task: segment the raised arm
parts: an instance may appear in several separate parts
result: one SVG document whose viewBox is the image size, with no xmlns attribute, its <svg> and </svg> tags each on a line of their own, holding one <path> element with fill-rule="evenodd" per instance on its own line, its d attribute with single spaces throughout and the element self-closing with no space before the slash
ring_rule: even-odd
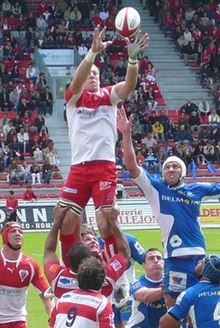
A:
<svg viewBox="0 0 220 328">
<path fill-rule="evenodd" d="M 116 208 L 112 206 L 110 209 L 102 209 L 103 212 L 108 221 L 111 228 L 113 234 L 115 238 L 116 245 L 118 250 L 118 253 L 122 254 L 124 258 L 128 260 L 130 257 L 130 250 L 129 245 L 127 239 L 122 231 L 120 227 L 117 219 L 119 212 L 120 211 Z"/>
<path fill-rule="evenodd" d="M 54 209 L 54 221 L 50 231 L 48 234 L 47 238 L 45 243 L 43 261 L 44 259 L 44 266 L 48 261 L 52 260 L 59 261 L 59 260 L 56 254 L 57 241 L 58 237 L 58 233 L 62 223 L 67 211 L 69 210 L 69 207 L 61 207 L 60 205 L 56 205 Z"/>
<path fill-rule="evenodd" d="M 142 36 L 144 37 L 141 37 L 141 31 L 139 31 L 136 36 L 135 40 L 132 42 L 128 39 L 130 38 L 125 38 L 126 44 L 127 44 L 128 54 L 129 55 L 127 72 L 126 74 L 125 81 L 119 83 L 115 86 L 115 90 L 120 99 L 126 99 L 131 92 L 135 89 L 137 83 L 138 73 L 138 54 L 144 50 L 147 47 L 148 43 L 149 37 L 147 33 Z"/>
<path fill-rule="evenodd" d="M 76 94 L 80 93 L 84 83 L 86 80 L 91 70 L 91 68 L 95 59 L 95 58 L 98 53 L 103 51 L 106 47 L 112 43 L 111 41 L 103 42 L 103 38 L 106 30 L 105 26 L 100 32 L 100 27 L 98 24 L 94 31 L 92 39 L 92 44 L 90 49 L 88 53 L 78 67 L 75 72 L 70 86 L 69 87 L 72 93 L 72 94 L 76 95 Z"/>
<path fill-rule="evenodd" d="M 118 130 L 122 133 L 123 141 L 124 159 L 127 170 L 128 170 L 133 178 L 137 178 L 139 176 L 141 168 L 137 165 L 136 156 L 132 143 L 131 132 L 132 118 L 133 120 L 132 114 L 129 119 L 130 120 L 127 119 L 126 112 L 124 108 L 120 108 L 119 110 L 118 108 L 117 122 L 117 126 Z"/>
</svg>

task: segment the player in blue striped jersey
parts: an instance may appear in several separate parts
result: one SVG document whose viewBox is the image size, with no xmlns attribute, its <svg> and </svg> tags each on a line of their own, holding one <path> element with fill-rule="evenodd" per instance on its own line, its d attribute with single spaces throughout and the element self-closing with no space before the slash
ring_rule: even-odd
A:
<svg viewBox="0 0 220 328">
<path fill-rule="evenodd" d="M 170 309 L 168 313 L 161 318 L 159 328 L 175 328 L 179 327 L 181 321 L 187 316 L 189 316 L 193 328 L 220 328 L 220 255 L 208 255 L 202 262 L 202 269 L 200 282 L 189 288 L 185 291 L 181 293 L 177 300 L 175 305 Z"/>
<path fill-rule="evenodd" d="M 124 158 L 127 169 L 143 192 L 152 207 L 152 211 L 161 229 L 165 260 L 164 277 L 166 300 L 168 306 L 172 305 L 179 294 L 187 288 L 198 282 L 198 279 L 195 274 L 195 268 L 199 260 L 205 256 L 206 249 L 205 240 L 200 225 L 200 210 L 201 200 L 205 197 L 220 197 L 220 184 L 203 183 L 189 184 L 184 184 L 184 179 L 186 175 L 186 167 L 183 161 L 179 158 L 175 156 L 168 157 L 164 163 L 162 171 L 163 177 L 163 181 L 153 177 L 136 163 L 136 158 L 133 146 L 132 145 L 131 132 L 132 116 L 127 120 L 125 110 L 122 108 L 118 110 L 118 128 L 123 137 L 124 153 Z"/>
<path fill-rule="evenodd" d="M 166 313 L 166 307 L 165 302 L 163 296 L 163 289 L 162 285 L 163 281 L 163 257 L 159 249 L 155 248 L 150 248 L 145 254 L 143 264 L 145 274 L 138 279 L 133 283 L 131 287 L 132 303 L 132 314 L 125 327 L 128 328 L 158 328 L 159 321 L 162 316 Z"/>
</svg>

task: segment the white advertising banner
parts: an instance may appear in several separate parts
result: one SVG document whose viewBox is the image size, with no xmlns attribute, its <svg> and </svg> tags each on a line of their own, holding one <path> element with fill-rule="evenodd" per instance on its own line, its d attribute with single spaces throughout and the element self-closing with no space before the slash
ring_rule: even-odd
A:
<svg viewBox="0 0 220 328">
<path fill-rule="evenodd" d="M 160 229 L 152 213 L 150 205 L 143 199 L 126 199 L 124 200 L 119 200 L 118 205 L 120 209 L 120 213 L 118 219 L 122 229 L 125 230 L 133 230 Z M 44 201 L 29 202 L 19 201 L 19 205 L 17 213 L 18 220 L 21 224 L 24 230 L 29 231 L 47 231 L 51 228 L 53 221 L 53 208 L 55 204 L 55 201 Z M 202 202 L 200 212 L 202 228 L 220 228 L 220 202 Z M 91 200 L 86 207 L 86 217 L 87 223 L 91 225 L 96 229 L 97 229 L 94 206 Z M 5 202 L 1 201 L 0 204 L 0 228 L 4 226 L 7 220 L 5 209 Z"/>
<path fill-rule="evenodd" d="M 74 65 L 74 51 L 69 49 L 39 49 L 39 52 L 42 58 L 47 66 L 63 66 Z"/>
</svg>

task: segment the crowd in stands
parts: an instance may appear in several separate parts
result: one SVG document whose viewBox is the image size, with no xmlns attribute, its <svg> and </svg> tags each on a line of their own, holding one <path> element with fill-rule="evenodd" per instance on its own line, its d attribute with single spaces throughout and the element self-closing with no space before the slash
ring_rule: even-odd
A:
<svg viewBox="0 0 220 328">
<path fill-rule="evenodd" d="M 154 1 L 149 0 L 148 5 L 151 15 L 160 26 L 165 35 L 171 37 L 186 64 L 189 64 L 191 59 L 198 67 L 198 73 L 201 85 L 211 91 L 213 98 L 213 103 L 203 99 L 196 105 L 191 99 L 187 99 L 185 104 L 175 110 L 158 110 L 156 96 L 153 97 L 153 101 L 149 101 L 149 89 L 155 88 L 156 81 L 154 68 L 146 56 L 140 59 L 140 78 L 135 92 L 124 105 L 128 116 L 133 115 L 132 133 L 135 144 L 138 163 L 155 173 L 161 172 L 162 165 L 167 156 L 175 155 L 183 159 L 186 164 L 188 172 L 191 172 L 192 164 L 204 165 L 210 162 L 220 165 L 220 104 L 219 100 L 220 80 L 219 68 L 220 44 L 220 8 L 217 1 L 202 1 L 166 0 Z M 123 146 L 119 140 L 117 147 L 117 163 L 123 165 Z M 148 77 L 149 66 L 152 70 L 154 80 Z"/>
<path fill-rule="evenodd" d="M 91 32 L 97 24 L 107 26 L 106 39 L 114 39 L 113 44 L 106 49 L 104 55 L 97 56 L 96 64 L 100 68 L 101 86 L 111 85 L 124 79 L 126 72 L 126 60 L 127 53 L 125 41 L 121 36 L 114 34 L 114 19 L 122 4 L 117 1 L 94 1 L 82 0 L 77 2 L 71 1 L 44 1 L 38 2 L 33 10 L 28 11 L 24 1 L 4 0 L 1 7 L 0 16 L 0 109 L 4 114 L 0 122 L 1 147 L 0 151 L 1 161 L 1 170 L 8 169 L 11 159 L 18 158 L 23 159 L 23 154 L 29 152 L 36 161 L 46 160 L 45 150 L 50 139 L 43 115 L 52 114 L 53 102 L 53 96 L 47 84 L 44 73 L 39 71 L 31 61 L 30 53 L 34 51 L 35 47 L 47 47 L 74 48 L 83 59 L 91 45 Z M 142 54 L 139 59 L 139 77 L 135 92 L 122 104 L 125 108 L 128 116 L 133 115 L 132 135 L 136 143 L 137 157 L 138 162 L 154 172 L 160 172 L 164 160 L 172 153 L 185 160 L 189 173 L 192 161 L 198 164 L 204 163 L 208 160 L 220 164 L 219 146 L 220 102 L 219 66 L 219 18 L 217 17 L 218 7 L 215 1 L 201 1 L 199 5 L 194 5 L 193 1 L 175 0 L 166 0 L 154 1 L 149 0 L 147 4 L 151 14 L 160 25 L 165 34 L 171 33 L 174 41 L 187 64 L 191 57 L 199 66 L 199 73 L 201 84 L 210 89 L 214 98 L 214 105 L 202 98 L 200 104 L 194 104 L 189 98 L 176 114 L 169 110 L 160 110 L 165 104 L 156 79 L 157 70 L 146 55 Z M 120 137 L 116 147 L 116 155 L 117 163 L 123 165 L 123 148 Z M 39 183 L 37 171 L 31 174 L 33 183 Z M 56 155 L 49 164 L 56 167 Z M 12 120 L 8 118 L 10 111 L 16 113 Z M 190 51 L 191 46 L 199 51 Z M 37 109 L 38 115 L 34 117 Z M 210 152 L 208 145 L 212 146 Z"/>
</svg>

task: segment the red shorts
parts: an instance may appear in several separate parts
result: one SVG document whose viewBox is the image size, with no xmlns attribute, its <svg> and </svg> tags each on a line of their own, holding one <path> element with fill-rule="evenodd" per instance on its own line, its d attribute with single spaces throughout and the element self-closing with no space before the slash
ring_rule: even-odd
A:
<svg viewBox="0 0 220 328">
<path fill-rule="evenodd" d="M 114 162 L 97 160 L 95 161 L 84 162 L 76 165 L 72 165 L 69 172 L 65 186 L 62 188 L 60 196 L 73 202 L 79 205 L 83 208 L 86 206 L 91 196 L 93 199 L 95 207 L 106 206 L 112 205 L 115 199 L 116 195 L 116 167 Z"/>
<path fill-rule="evenodd" d="M 27 328 L 27 323 L 23 321 L 20 321 L 16 322 L 4 323 L 0 324 L 0 328 Z"/>
</svg>

